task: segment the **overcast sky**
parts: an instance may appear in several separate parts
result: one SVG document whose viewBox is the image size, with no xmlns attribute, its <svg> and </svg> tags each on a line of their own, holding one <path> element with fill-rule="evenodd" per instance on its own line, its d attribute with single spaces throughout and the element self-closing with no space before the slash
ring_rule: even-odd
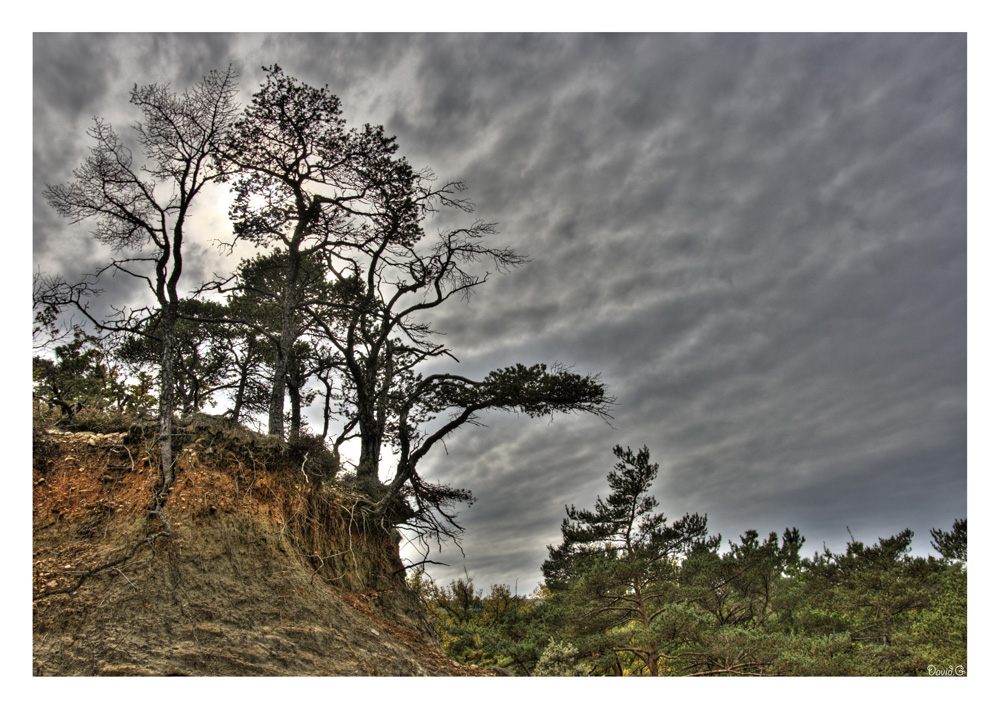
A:
<svg viewBox="0 0 1000 709">
<path fill-rule="evenodd" d="M 505 582 L 526 593 L 539 582 L 547 544 L 558 544 L 565 504 L 590 508 L 606 487 L 614 446 L 648 447 L 661 472 L 652 491 L 670 520 L 688 511 L 708 514 L 710 530 L 734 541 L 745 530 L 801 529 L 809 553 L 826 544 L 841 552 L 849 533 L 868 543 L 911 527 L 915 554 L 929 554 L 930 530 L 966 516 L 966 37 L 960 34 L 768 35 L 40 35 L 34 38 L 34 256 L 37 267 L 72 275 L 99 262 L 85 227 L 69 227 L 40 198 L 44 184 L 66 182 L 88 151 L 87 129 L 98 115 L 126 131 L 131 85 L 166 81 L 181 91 L 212 69 L 237 68 L 245 103 L 262 78 L 261 65 L 278 62 L 290 75 L 340 95 L 350 124 L 383 124 L 415 167 L 430 167 L 443 180 L 464 179 L 481 218 L 499 223 L 498 243 L 512 246 L 533 260 L 513 273 L 494 277 L 467 303 L 455 302 L 432 316 L 462 364 L 441 368 L 476 375 L 515 362 L 562 362 L 601 376 L 618 403 L 611 426 L 591 416 L 557 416 L 550 421 L 505 415 L 485 415 L 486 428 L 463 428 L 422 465 L 423 477 L 470 488 L 479 501 L 463 513 L 465 557 L 449 547 L 431 557 L 452 565 L 428 569 L 440 580 L 470 572 L 480 587 Z M 204 212 L 198 221 L 200 247 L 185 261 L 193 278 L 223 263 L 209 243 L 226 232 L 225 213 Z M 132 284 L 115 282 L 108 293 L 123 303 Z"/>
</svg>

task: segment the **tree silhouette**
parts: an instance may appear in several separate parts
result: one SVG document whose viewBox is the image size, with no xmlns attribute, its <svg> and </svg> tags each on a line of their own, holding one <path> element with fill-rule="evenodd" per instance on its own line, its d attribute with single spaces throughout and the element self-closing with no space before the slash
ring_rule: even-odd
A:
<svg viewBox="0 0 1000 709">
<path fill-rule="evenodd" d="M 234 73 L 212 74 L 179 98 L 163 86 L 136 87 L 131 98 L 145 116 L 134 128 L 148 163 L 136 168 L 124 142 L 101 120 L 91 134 L 97 144 L 71 185 L 49 187 L 45 196 L 60 213 L 74 221 L 96 219 L 95 237 L 113 248 L 117 256 L 92 279 L 73 285 L 42 281 L 38 325 L 52 327 L 53 307 L 76 305 L 99 328 L 132 334 L 125 352 L 136 362 L 150 364 L 154 352 L 159 360 L 162 495 L 172 484 L 171 418 L 179 402 L 184 413 L 199 410 L 213 393 L 233 392 L 232 418 L 262 406 L 260 390 L 266 376 L 268 433 L 286 437 L 285 396 L 291 403 L 289 439 L 296 439 L 304 425 L 303 409 L 317 392 L 308 385 L 315 379 L 323 384 L 323 429 L 337 456 L 348 439 L 361 443 L 355 479 L 376 499 L 375 516 L 434 534 L 459 529 L 449 507 L 472 494 L 424 481 L 417 468 L 437 443 L 488 409 L 524 412 L 532 417 L 579 411 L 608 418 L 612 402 L 598 376 L 578 374 L 561 365 L 517 364 L 496 370 L 479 379 L 430 370 L 435 359 L 457 358 L 427 322 L 430 311 L 457 297 L 468 298 L 490 275 L 523 265 L 526 257 L 494 242 L 495 226 L 479 220 L 431 235 L 424 230 L 425 219 L 441 209 L 469 215 L 474 209 L 457 181 L 437 184 L 430 170 L 414 171 L 381 126 L 346 127 L 338 97 L 300 82 L 273 65 L 249 105 L 237 116 Z M 231 245 L 252 246 L 262 251 L 196 289 L 195 296 L 228 295 L 226 303 L 184 299 L 178 291 L 186 227 L 197 197 L 209 182 L 227 180 L 233 196 Z M 86 299 L 98 293 L 98 277 L 110 273 L 143 279 L 156 297 L 156 307 L 118 309 L 116 318 L 102 319 L 90 311 Z M 380 479 L 381 452 L 390 445 L 399 457 L 388 483 Z"/>
<path fill-rule="evenodd" d="M 524 264 L 525 258 L 511 249 L 490 244 L 495 225 L 480 221 L 434 235 L 424 232 L 423 221 L 440 208 L 471 214 L 473 205 L 459 196 L 465 186 L 458 181 L 435 186 L 431 171 L 415 171 L 397 154 L 397 143 L 379 127 L 346 128 L 338 99 L 326 90 L 305 86 L 273 65 L 226 148 L 227 164 L 234 166 L 232 215 L 236 239 L 278 248 L 272 258 L 279 267 L 268 280 L 267 297 L 278 315 L 272 341 L 277 344 L 267 430 L 274 435 L 284 435 L 284 396 L 295 342 L 309 333 L 330 347 L 324 373 L 327 391 L 339 388 L 340 433 L 334 438 L 334 448 L 355 437 L 361 445 L 356 474 L 363 486 L 381 498 L 377 511 L 395 518 L 417 520 L 438 531 L 455 521 L 446 508 L 455 501 L 471 499 L 468 493 L 425 483 L 417 473 L 417 464 L 436 443 L 486 409 L 518 410 L 534 415 L 581 410 L 607 417 L 611 401 L 597 377 L 578 375 L 560 366 L 518 365 L 493 372 L 480 381 L 445 373 L 426 375 L 417 372 L 435 359 L 454 356 L 424 319 L 428 312 L 456 296 L 467 297 L 490 276 L 487 267 L 500 272 Z M 380 456 L 384 445 L 392 445 L 400 459 L 388 487 L 380 483 Z M 421 426 L 443 415 L 447 419 L 428 432 Z M 416 509 L 395 505 L 401 497 L 407 497 Z M 255 288 L 245 277 L 240 288 Z"/>
<path fill-rule="evenodd" d="M 142 150 L 144 162 L 136 166 L 132 152 L 110 125 L 98 118 L 89 133 L 94 142 L 89 158 L 73 172 L 74 182 L 47 187 L 45 197 L 58 213 L 72 222 L 95 221 L 94 239 L 111 247 L 116 257 L 92 277 L 74 285 L 54 280 L 44 299 L 50 305 L 77 307 L 97 328 L 143 335 L 144 326 L 154 314 L 147 309 L 120 308 L 110 320 L 90 311 L 88 303 L 101 276 L 122 274 L 144 281 L 156 299 L 160 331 L 160 383 L 159 412 L 162 479 L 160 498 L 167 494 L 173 482 L 172 425 L 175 396 L 176 327 L 181 299 L 177 288 L 183 271 L 183 257 L 188 221 L 205 186 L 220 179 L 224 173 L 215 157 L 237 114 L 235 73 L 231 68 L 224 73 L 212 72 L 193 88 L 177 96 L 166 85 L 133 86 L 130 102 L 140 110 L 143 118 L 132 126 L 135 139 Z"/>
<path fill-rule="evenodd" d="M 317 89 L 296 81 L 275 65 L 265 69 L 267 78 L 234 128 L 225 149 L 226 164 L 235 171 L 231 184 L 235 199 L 230 213 L 236 238 L 261 246 L 277 246 L 282 257 L 281 271 L 276 283 L 279 302 L 279 332 L 276 345 L 268 420 L 268 433 L 283 437 L 286 371 L 292 346 L 302 333 L 298 328 L 306 298 L 304 284 L 308 260 L 321 261 L 325 255 L 363 243 L 376 228 L 383 201 L 405 198 L 412 174 L 405 161 L 395 158 L 396 145 L 380 128 L 346 129 L 339 100 L 325 88 Z"/>
</svg>

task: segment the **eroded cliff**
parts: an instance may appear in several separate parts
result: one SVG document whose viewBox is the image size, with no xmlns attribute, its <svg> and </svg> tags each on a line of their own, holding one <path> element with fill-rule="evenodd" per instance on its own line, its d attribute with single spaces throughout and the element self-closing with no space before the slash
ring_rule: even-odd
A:
<svg viewBox="0 0 1000 709">
<path fill-rule="evenodd" d="M 157 476 L 149 461 L 156 461 L 155 437 L 140 427 L 112 434 L 37 430 L 34 442 L 34 674 L 40 675 L 467 675 L 480 673 L 457 665 L 442 654 L 418 599 L 406 588 L 396 531 L 366 519 L 364 498 L 346 484 L 324 484 L 308 459 L 267 438 L 205 417 L 180 430 L 184 439 L 176 462 L 176 482 L 160 517 L 149 511 Z"/>
</svg>

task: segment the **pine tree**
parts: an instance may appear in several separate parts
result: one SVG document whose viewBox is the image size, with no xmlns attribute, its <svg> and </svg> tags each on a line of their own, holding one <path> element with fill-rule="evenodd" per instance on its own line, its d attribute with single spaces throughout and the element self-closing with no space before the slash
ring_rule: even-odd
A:
<svg viewBox="0 0 1000 709">
<path fill-rule="evenodd" d="M 637 453 L 617 445 L 613 451 L 619 460 L 607 477 L 612 492 L 605 500 L 597 499 L 594 511 L 566 507 L 567 517 L 562 524 L 563 542 L 558 548 L 549 547 L 550 557 L 542 566 L 548 588 L 558 593 L 573 606 L 573 625 L 582 641 L 581 650 L 600 655 L 611 671 L 622 672 L 621 658 L 639 658 L 642 670 L 653 676 L 659 675 L 659 661 L 664 649 L 679 640 L 676 624 L 662 622 L 676 592 L 675 578 L 678 558 L 695 543 L 704 541 L 707 533 L 707 517 L 690 513 L 670 525 L 663 513 L 653 513 L 658 501 L 648 492 L 658 472 L 658 465 L 650 462 L 648 448 L 644 447 Z"/>
<path fill-rule="evenodd" d="M 952 531 L 948 532 L 935 528 L 930 530 L 932 538 L 932 546 L 945 560 L 967 562 L 968 557 L 967 550 L 967 518 L 954 520 Z"/>
</svg>

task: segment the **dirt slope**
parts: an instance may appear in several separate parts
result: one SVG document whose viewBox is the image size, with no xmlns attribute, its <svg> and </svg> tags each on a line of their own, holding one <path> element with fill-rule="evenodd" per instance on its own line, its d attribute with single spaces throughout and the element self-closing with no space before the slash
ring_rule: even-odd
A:
<svg viewBox="0 0 1000 709">
<path fill-rule="evenodd" d="M 348 490 L 321 484 L 297 458 L 267 440 L 244 431 L 194 426 L 177 462 L 177 482 L 164 512 L 171 533 L 135 547 L 137 542 L 168 527 L 147 512 L 155 478 L 148 461 L 157 459 L 148 435 L 42 432 L 34 438 L 34 674 L 39 675 L 478 675 L 483 673 L 456 665 L 440 651 L 417 599 L 404 587 L 394 531 L 361 525 L 361 501 Z M 134 555 L 87 579 L 76 591 L 66 593 L 84 573 L 134 550 Z"/>
</svg>

